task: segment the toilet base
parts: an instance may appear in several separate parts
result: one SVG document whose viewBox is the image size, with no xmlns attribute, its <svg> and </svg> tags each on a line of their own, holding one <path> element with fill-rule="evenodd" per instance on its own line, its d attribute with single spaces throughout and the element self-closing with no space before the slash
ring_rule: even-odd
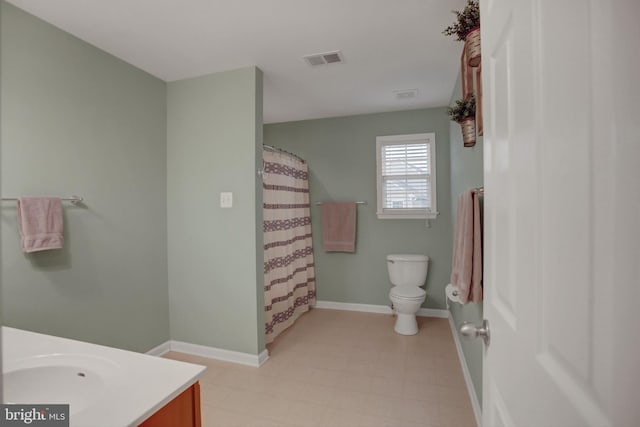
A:
<svg viewBox="0 0 640 427">
<path fill-rule="evenodd" d="M 397 316 L 394 328 L 395 332 L 402 335 L 414 335 L 418 333 L 418 327 L 415 314 L 406 314 L 396 313 Z"/>
</svg>

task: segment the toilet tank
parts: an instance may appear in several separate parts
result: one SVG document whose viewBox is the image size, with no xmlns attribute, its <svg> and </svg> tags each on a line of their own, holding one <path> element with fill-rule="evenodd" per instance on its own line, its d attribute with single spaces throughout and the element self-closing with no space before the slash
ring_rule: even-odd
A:
<svg viewBox="0 0 640 427">
<path fill-rule="evenodd" d="M 407 254 L 392 254 L 387 256 L 387 265 L 390 281 L 395 286 L 416 286 L 420 287 L 425 284 L 428 268 L 429 257 L 425 255 Z"/>
</svg>

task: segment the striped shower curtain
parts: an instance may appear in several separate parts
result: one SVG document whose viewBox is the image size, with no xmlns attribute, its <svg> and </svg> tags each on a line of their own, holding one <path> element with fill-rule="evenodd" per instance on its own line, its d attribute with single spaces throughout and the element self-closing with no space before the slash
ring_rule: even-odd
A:
<svg viewBox="0 0 640 427">
<path fill-rule="evenodd" d="M 311 225 L 309 203 L 308 169 L 306 163 L 286 153 L 263 151 L 264 169 L 263 179 L 264 251 L 265 319 L 266 342 L 270 343 L 303 313 L 309 310 L 309 306 L 314 304 L 316 299 L 314 259 L 312 249 Z"/>
</svg>

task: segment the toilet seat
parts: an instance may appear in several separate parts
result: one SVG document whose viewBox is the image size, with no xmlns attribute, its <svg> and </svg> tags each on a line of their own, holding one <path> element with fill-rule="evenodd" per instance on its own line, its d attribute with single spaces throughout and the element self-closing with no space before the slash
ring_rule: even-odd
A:
<svg viewBox="0 0 640 427">
<path fill-rule="evenodd" d="M 417 287 L 401 287 L 397 286 L 392 288 L 389 295 L 394 298 L 401 300 L 410 301 L 417 301 L 425 298 L 427 292 L 421 288 Z"/>
</svg>

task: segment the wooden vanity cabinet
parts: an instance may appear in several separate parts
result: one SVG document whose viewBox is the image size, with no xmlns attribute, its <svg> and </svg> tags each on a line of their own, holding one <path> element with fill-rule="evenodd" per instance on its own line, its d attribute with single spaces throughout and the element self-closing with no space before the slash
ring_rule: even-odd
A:
<svg viewBox="0 0 640 427">
<path fill-rule="evenodd" d="M 167 404 L 140 425 L 140 427 L 201 427 L 200 390 L 199 382 L 196 382 L 190 387 Z"/>
</svg>

